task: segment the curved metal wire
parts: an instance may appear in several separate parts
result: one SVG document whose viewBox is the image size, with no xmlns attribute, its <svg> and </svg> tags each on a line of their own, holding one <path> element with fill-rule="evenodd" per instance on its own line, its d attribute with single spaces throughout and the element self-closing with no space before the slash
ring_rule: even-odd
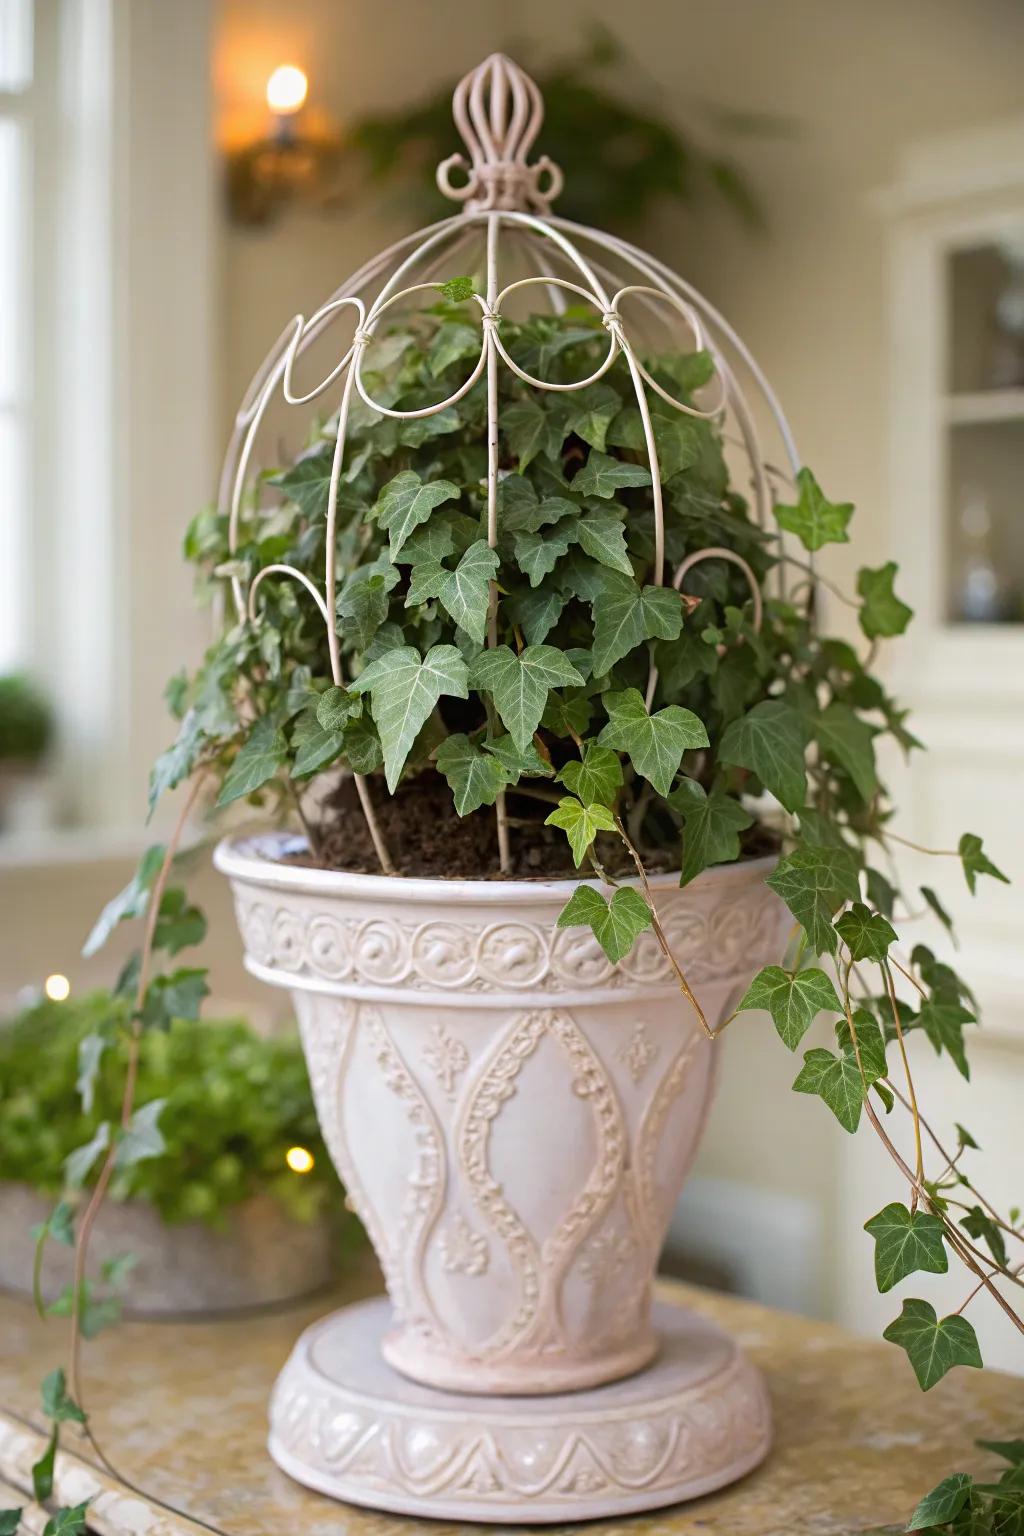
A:
<svg viewBox="0 0 1024 1536">
<path fill-rule="evenodd" d="M 542 121 L 543 107 L 536 86 L 510 61 L 496 54 L 458 85 L 453 109 L 470 156 L 453 156 L 438 169 L 438 183 L 464 211 L 403 239 L 368 262 L 310 317 L 297 316 L 282 331 L 243 396 L 222 473 L 219 505 L 227 512 L 229 550 L 237 550 L 242 505 L 258 436 L 272 399 L 294 406 L 308 405 L 341 384 L 329 486 L 323 593 L 302 570 L 278 563 L 256 572 L 247 595 L 237 574 L 229 579 L 239 619 L 257 616 L 256 593 L 267 575 L 296 579 L 315 601 L 326 628 L 333 682 L 344 684 L 335 613 L 337 596 L 337 516 L 352 394 L 384 417 L 408 421 L 430 417 L 454 405 L 486 376 L 488 541 L 493 548 L 498 538 L 499 368 L 506 367 L 531 389 L 563 393 L 583 390 L 601 379 L 621 355 L 628 369 L 645 440 L 655 532 L 653 584 L 666 582 L 663 494 L 650 396 L 683 415 L 711 422 L 734 418 L 750 471 L 756 516 L 766 526 L 771 503 L 769 475 L 759 445 L 754 410 L 739 383 L 730 352 L 750 376 L 772 419 L 794 474 L 801 465 L 789 425 L 764 374 L 741 338 L 707 299 L 664 264 L 620 239 L 548 214 L 548 204 L 561 185 L 560 172 L 545 159 L 528 166 L 526 157 Z M 403 411 L 374 398 L 362 375 L 366 351 L 389 310 L 443 286 L 439 274 L 470 235 L 485 242 L 486 290 L 473 296 L 481 315 L 481 350 L 466 378 L 442 400 Z M 505 303 L 535 288 L 541 289 L 552 312 L 565 312 L 567 294 L 594 306 L 608 335 L 608 354 L 586 378 L 570 382 L 531 375 L 511 357 L 499 334 Z M 696 350 L 708 350 L 714 367 L 715 399 L 698 405 L 674 397 L 647 368 L 621 304 L 637 299 L 649 321 L 660 316 L 687 328 Z M 297 363 L 342 312 L 351 309 L 357 320 L 352 340 L 312 387 L 298 391 L 294 384 Z M 714 547 L 690 553 L 670 578 L 678 590 L 688 570 L 705 558 L 726 558 L 744 570 L 752 590 L 755 627 L 761 623 L 762 601 L 758 584 L 748 564 L 730 550 Z M 516 233 L 537 271 L 500 285 L 502 236 Z M 364 779 L 355 776 L 359 795 L 383 869 L 393 872 Z M 510 868 L 504 798 L 496 804 L 501 868 Z M 497 643 L 497 590 L 493 584 L 486 644 Z M 652 659 L 646 696 L 652 701 L 658 677 Z M 464 186 L 450 183 L 454 167 L 467 173 Z M 574 276 L 560 275 L 559 259 Z"/>
</svg>

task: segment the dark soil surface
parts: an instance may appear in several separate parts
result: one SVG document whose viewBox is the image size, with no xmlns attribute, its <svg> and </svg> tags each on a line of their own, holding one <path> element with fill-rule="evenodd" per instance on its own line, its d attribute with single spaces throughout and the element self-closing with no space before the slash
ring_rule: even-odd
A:
<svg viewBox="0 0 1024 1536">
<path fill-rule="evenodd" d="M 450 879 L 540 879 L 586 877 L 592 870 L 574 868 L 563 831 L 542 824 L 552 805 L 507 791 L 512 874 L 503 877 L 499 869 L 494 808 L 489 806 L 461 818 L 455 812 L 449 788 L 434 775 L 424 774 L 404 782 L 392 798 L 377 779 L 369 783 L 380 830 L 399 873 L 411 877 Z M 380 868 L 352 779 L 345 778 L 323 807 L 315 832 L 321 858 L 298 857 L 295 861 L 359 873 L 380 873 Z M 607 870 L 617 876 L 632 876 L 636 871 L 615 835 L 603 834 L 597 842 L 598 855 Z M 741 838 L 743 857 L 759 857 L 776 849 L 777 841 L 757 825 Z M 646 869 L 651 874 L 676 867 L 674 850 L 642 850 Z"/>
</svg>

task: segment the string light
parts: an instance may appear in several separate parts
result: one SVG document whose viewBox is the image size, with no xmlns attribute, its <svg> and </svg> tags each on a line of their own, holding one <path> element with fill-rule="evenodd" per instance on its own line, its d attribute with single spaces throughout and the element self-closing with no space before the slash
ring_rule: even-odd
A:
<svg viewBox="0 0 1024 1536">
<path fill-rule="evenodd" d="M 63 1002 L 69 997 L 71 990 L 70 982 L 66 976 L 58 973 L 54 973 L 46 978 L 44 985 L 45 994 L 48 999 L 55 1002 Z"/>
<path fill-rule="evenodd" d="M 266 87 L 266 98 L 268 106 L 272 112 L 279 116 L 291 115 L 298 112 L 305 102 L 308 91 L 308 81 L 304 72 L 297 66 L 290 64 L 284 64 L 277 67 L 269 77 Z"/>
<path fill-rule="evenodd" d="M 289 1168 L 295 1173 L 302 1174 L 310 1172 L 314 1166 L 314 1159 L 312 1155 L 306 1148 L 299 1146 L 293 1146 L 287 1151 L 285 1160 Z"/>
</svg>

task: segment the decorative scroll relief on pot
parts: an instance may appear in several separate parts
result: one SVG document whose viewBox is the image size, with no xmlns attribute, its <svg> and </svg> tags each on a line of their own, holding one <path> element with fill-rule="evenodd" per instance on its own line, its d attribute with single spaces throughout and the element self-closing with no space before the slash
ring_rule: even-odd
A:
<svg viewBox="0 0 1024 1536">
<path fill-rule="evenodd" d="M 236 884 L 236 912 L 248 956 L 261 968 L 312 981 L 424 991 L 497 992 L 536 990 L 551 994 L 595 987 L 623 990 L 672 982 L 672 972 L 651 931 L 641 934 L 630 954 L 613 967 L 589 930 L 556 927 L 557 905 L 542 922 L 498 915 L 490 922 L 445 916 L 416 921 L 399 919 L 383 903 L 378 910 L 353 902 L 354 914 L 326 913 L 315 897 L 260 891 Z M 744 882 L 713 903 L 683 891 L 658 893 L 667 939 L 696 985 L 747 972 L 753 956 L 769 951 L 778 931 L 777 910 L 758 883 Z"/>
<path fill-rule="evenodd" d="M 711 1050 L 687 1019 L 675 992 L 645 1006 L 642 1018 L 616 999 L 575 1009 L 470 1009 L 347 1000 L 300 991 L 294 994 L 319 1115 L 329 1149 L 379 1255 L 400 1326 L 418 1335 L 424 1350 L 486 1361 L 571 1358 L 628 1345 L 647 1329 L 652 1274 L 670 1213 L 699 1140 L 711 1085 Z M 718 1007 L 722 985 L 707 1000 Z"/>
</svg>

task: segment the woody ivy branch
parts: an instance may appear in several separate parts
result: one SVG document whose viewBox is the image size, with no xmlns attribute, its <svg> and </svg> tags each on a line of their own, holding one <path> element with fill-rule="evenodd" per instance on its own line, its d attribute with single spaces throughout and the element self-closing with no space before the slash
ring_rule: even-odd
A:
<svg viewBox="0 0 1024 1536">
<path fill-rule="evenodd" d="M 458 818 L 500 815 L 505 874 L 523 842 L 565 834 L 567 862 L 604 885 L 578 884 L 558 923 L 588 928 L 614 963 L 650 928 L 706 1034 L 712 1031 L 661 928 L 647 872 L 677 868 L 682 885 L 753 846 L 759 798 L 768 793 L 789 813 L 783 853 L 769 880 L 795 921 L 788 952 L 756 975 L 733 1015 L 766 1009 L 784 1045 L 794 1053 L 819 1015 L 833 1025 L 834 1045 L 806 1050 L 793 1089 L 819 1097 L 849 1135 L 866 1121 L 894 1161 L 904 1192 L 867 1221 L 879 1290 L 886 1293 L 916 1273 L 945 1273 L 952 1256 L 967 1272 L 963 1305 L 941 1319 L 927 1300 L 907 1297 L 883 1336 L 904 1350 L 924 1391 L 955 1366 L 983 1364 L 968 1309 L 982 1291 L 1024 1332 L 1018 1296 L 1024 1281 L 1021 1213 L 1001 1213 L 974 1182 L 975 1138 L 960 1126 L 952 1146 L 939 1137 L 918 1102 L 907 1038 L 923 1034 L 965 1079 L 976 1004 L 968 984 L 923 941 L 908 949 L 900 935 L 912 914 L 953 930 L 936 888 L 904 893 L 894 869 L 893 809 L 876 767 L 876 743 L 889 736 L 908 754 L 921 747 L 873 669 L 882 642 L 903 633 L 913 615 L 894 590 L 895 564 L 859 570 L 854 600 L 865 650 L 818 633 L 812 555 L 847 540 L 853 506 L 828 500 L 808 468 L 790 484 L 775 470 L 775 522 L 804 548 L 796 555 L 757 522 L 727 473 L 721 426 L 650 399 L 664 498 L 666 564 L 687 567 L 678 588 L 654 581 L 655 533 L 644 431 L 624 358 L 586 389 L 542 395 L 505 369 L 500 376 L 498 536 L 487 540 L 485 382 L 436 414 L 402 421 L 353 404 L 338 499 L 336 632 L 346 683 L 332 675 L 320 587 L 336 420 L 319 421 L 295 463 L 253 478 L 233 552 L 224 514 L 204 510 L 184 541 L 204 597 L 232 578 L 250 590 L 249 617 L 224 626 L 195 675 L 172 678 L 166 695 L 180 728 L 151 773 L 150 802 L 189 781 L 171 840 L 147 852 L 131 884 L 107 905 L 86 945 L 92 954 L 122 920 L 144 922 L 143 944 L 116 987 L 133 1001 L 129 1025 L 113 1020 L 81 1044 L 82 1100 L 118 1030 L 129 1029 L 122 1114 L 67 1160 L 67 1193 L 37 1237 L 75 1245 L 74 1283 L 47 1311 L 69 1318 L 68 1361 L 42 1384 L 50 1441 L 34 1472 L 37 1499 L 49 1498 L 61 1424 L 74 1421 L 94 1442 L 83 1397 L 80 1345 L 117 1311 L 87 1272 L 89 1238 L 100 1203 L 134 1161 L 161 1155 L 160 1103 L 133 1103 L 141 1035 L 197 1014 L 207 990 L 204 970 L 179 963 L 179 952 L 203 939 L 205 920 L 172 877 L 181 833 L 201 794 L 301 818 L 314 859 L 329 865 L 345 842 L 321 776 L 360 775 L 369 816 L 382 795 L 445 782 Z M 481 349 L 468 278 L 440 285 L 436 304 L 373 340 L 363 374 L 381 404 L 412 411 L 453 393 Z M 500 325 L 503 344 L 523 370 L 565 383 L 591 374 L 608 349 L 598 316 L 574 310 Z M 649 358 L 648 368 L 667 392 L 688 401 L 713 376 L 712 358 L 703 352 Z M 919 850 L 958 866 L 972 895 L 981 877 L 1006 880 L 973 833 L 950 851 Z M 60 1511 L 46 1531 L 79 1532 L 84 1514 Z M 773 595 L 780 564 L 794 578 L 788 596 Z M 386 870 L 395 866 L 376 821 L 373 837 Z"/>
</svg>

